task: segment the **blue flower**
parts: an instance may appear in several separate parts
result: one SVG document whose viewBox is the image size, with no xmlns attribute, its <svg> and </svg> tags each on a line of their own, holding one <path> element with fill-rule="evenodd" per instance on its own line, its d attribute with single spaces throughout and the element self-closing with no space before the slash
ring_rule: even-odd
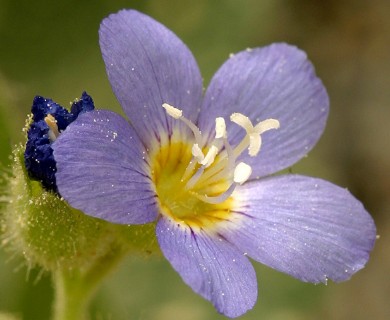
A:
<svg viewBox="0 0 390 320">
<path fill-rule="evenodd" d="M 173 267 L 193 290 L 214 304 L 218 311 L 229 317 L 238 317 L 253 307 L 257 298 L 257 284 L 255 272 L 247 256 L 301 280 L 315 283 L 346 280 L 365 265 L 375 242 L 376 232 L 374 222 L 361 203 L 346 190 L 323 180 L 299 175 L 271 175 L 290 166 L 306 155 L 318 141 L 324 129 L 328 113 L 328 95 L 303 51 L 283 43 L 239 52 L 228 59 L 216 73 L 204 95 L 201 76 L 194 58 L 186 46 L 169 30 L 146 15 L 130 10 L 117 13 L 103 20 L 100 30 L 100 45 L 111 85 L 130 122 L 114 112 L 99 110 L 81 115 L 53 144 L 55 158 L 57 162 L 57 182 L 60 193 L 70 204 L 89 215 L 122 224 L 143 224 L 155 221 L 157 238 L 162 252 Z"/>
<path fill-rule="evenodd" d="M 27 133 L 27 142 L 24 156 L 25 160 L 25 164 L 27 171 L 32 178 L 40 181 L 45 188 L 49 190 L 57 191 L 55 175 L 56 169 L 56 164 L 53 156 L 53 152 L 51 145 L 56 139 L 61 132 L 81 114 L 93 110 L 94 106 L 92 98 L 85 92 L 83 92 L 81 98 L 73 102 L 71 108 L 70 112 L 52 100 L 37 95 L 34 99 L 31 111 L 33 116 L 32 121 Z"/>
</svg>

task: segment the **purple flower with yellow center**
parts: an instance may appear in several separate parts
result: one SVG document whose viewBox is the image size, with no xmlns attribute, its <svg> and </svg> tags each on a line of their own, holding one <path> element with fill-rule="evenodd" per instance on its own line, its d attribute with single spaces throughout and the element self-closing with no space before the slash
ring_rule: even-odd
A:
<svg viewBox="0 0 390 320">
<path fill-rule="evenodd" d="M 256 273 L 246 256 L 301 280 L 315 283 L 346 280 L 365 265 L 375 242 L 376 232 L 373 221 L 360 202 L 346 190 L 323 180 L 296 175 L 271 175 L 290 166 L 307 154 L 322 134 L 328 114 L 328 95 L 304 52 L 285 43 L 243 51 L 230 57 L 217 72 L 203 96 L 202 81 L 198 67 L 188 48 L 167 28 L 144 14 L 130 10 L 111 15 L 102 22 L 100 30 L 100 44 L 112 88 L 130 122 L 114 112 L 102 110 L 85 113 L 69 126 L 53 145 L 57 168 L 57 185 L 62 196 L 73 206 L 92 216 L 119 224 L 141 224 L 155 222 L 157 239 L 163 254 L 183 279 L 194 291 L 213 303 L 218 311 L 229 317 L 238 317 L 253 307 L 257 297 Z"/>
</svg>

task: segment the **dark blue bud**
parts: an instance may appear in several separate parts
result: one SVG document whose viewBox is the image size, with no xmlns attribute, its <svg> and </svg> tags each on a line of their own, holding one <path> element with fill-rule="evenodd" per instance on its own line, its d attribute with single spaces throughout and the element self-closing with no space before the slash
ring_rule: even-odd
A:
<svg viewBox="0 0 390 320">
<path fill-rule="evenodd" d="M 77 119 L 78 115 L 86 112 L 91 111 L 94 109 L 94 103 L 91 97 L 85 92 L 83 92 L 81 98 L 73 103 L 71 107 L 71 114 Z"/>
<path fill-rule="evenodd" d="M 60 133 L 82 113 L 94 110 L 94 104 L 92 98 L 85 92 L 83 92 L 81 98 L 73 102 L 70 112 L 52 100 L 44 97 L 38 96 L 34 98 L 31 110 L 33 115 L 33 121 L 27 133 L 27 141 L 24 155 L 26 168 L 31 178 L 39 180 L 46 189 L 58 192 L 55 178 L 56 168 L 56 164 L 51 146 L 52 138 L 54 134 L 52 129 L 45 120 L 49 114 L 55 119 L 56 130 Z"/>
</svg>

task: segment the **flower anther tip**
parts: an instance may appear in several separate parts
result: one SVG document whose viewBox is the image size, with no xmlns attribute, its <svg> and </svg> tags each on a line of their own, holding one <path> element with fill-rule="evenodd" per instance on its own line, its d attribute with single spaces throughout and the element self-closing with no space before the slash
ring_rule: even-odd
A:
<svg viewBox="0 0 390 320">
<path fill-rule="evenodd" d="M 44 119 L 49 128 L 48 134 L 51 142 L 54 142 L 60 134 L 59 130 L 58 129 L 57 121 L 52 114 L 48 114 Z"/>
<path fill-rule="evenodd" d="M 208 167 L 213 163 L 215 158 L 218 153 L 218 148 L 214 145 L 212 145 L 208 151 L 206 155 L 202 161 L 200 163 L 207 168 Z"/>
<path fill-rule="evenodd" d="M 236 167 L 234 171 L 234 179 L 233 177 L 234 182 L 240 184 L 240 185 L 246 182 L 249 178 L 252 172 L 252 168 L 250 166 L 243 162 L 240 162 Z"/>
<path fill-rule="evenodd" d="M 224 118 L 220 117 L 217 117 L 215 121 L 215 129 L 216 133 L 215 137 L 216 139 L 225 138 L 227 137 L 226 128 L 226 124 Z"/>
<path fill-rule="evenodd" d="M 204 155 L 200 147 L 199 148 L 199 144 L 195 143 L 192 147 L 192 154 L 199 164 L 200 163 L 204 160 Z"/>
<path fill-rule="evenodd" d="M 172 106 L 167 103 L 163 103 L 162 106 L 166 111 L 168 115 L 174 118 L 174 119 L 178 119 L 182 117 L 182 110 L 179 109 Z"/>
</svg>

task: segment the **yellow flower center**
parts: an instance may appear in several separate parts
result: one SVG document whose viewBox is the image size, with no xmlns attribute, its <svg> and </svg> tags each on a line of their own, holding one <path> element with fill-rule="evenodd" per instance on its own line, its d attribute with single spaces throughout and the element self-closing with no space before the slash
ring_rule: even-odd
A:
<svg viewBox="0 0 390 320">
<path fill-rule="evenodd" d="M 230 211 L 233 206 L 233 196 L 220 203 L 211 204 L 201 200 L 195 195 L 199 194 L 218 195 L 226 191 L 229 186 L 229 181 L 222 179 L 209 185 L 205 184 L 196 184 L 191 188 L 186 187 L 190 177 L 185 178 L 184 175 L 189 164 L 192 159 L 192 144 L 184 142 L 173 142 L 157 151 L 152 157 L 152 176 L 160 203 L 161 213 L 170 217 L 180 223 L 184 223 L 192 228 L 196 228 L 212 227 L 216 222 L 228 219 Z M 199 163 L 194 169 L 200 166 Z M 218 164 L 218 161 L 213 162 Z M 213 165 L 210 165 L 211 170 Z"/>
<path fill-rule="evenodd" d="M 188 119 L 183 116 L 183 111 L 167 104 L 162 105 L 169 116 L 183 123 L 192 131 L 193 137 L 183 137 L 178 134 L 173 135 L 171 140 L 151 154 L 152 167 L 152 177 L 160 204 L 161 214 L 169 216 L 179 223 L 183 223 L 193 228 L 209 228 L 214 226 L 220 221 L 227 220 L 232 210 L 234 202 L 233 192 L 237 186 L 245 183 L 252 173 L 251 167 L 243 162 L 236 164 L 236 160 L 247 148 L 249 156 L 255 156 L 259 153 L 262 141 L 261 134 L 269 130 L 279 128 L 279 122 L 274 119 L 268 119 L 253 125 L 249 118 L 239 113 L 232 113 L 230 120 L 240 126 L 246 131 L 246 135 L 234 149 L 228 142 L 225 121 L 222 117 L 215 118 L 215 138 L 207 143 L 198 127 Z"/>
</svg>

